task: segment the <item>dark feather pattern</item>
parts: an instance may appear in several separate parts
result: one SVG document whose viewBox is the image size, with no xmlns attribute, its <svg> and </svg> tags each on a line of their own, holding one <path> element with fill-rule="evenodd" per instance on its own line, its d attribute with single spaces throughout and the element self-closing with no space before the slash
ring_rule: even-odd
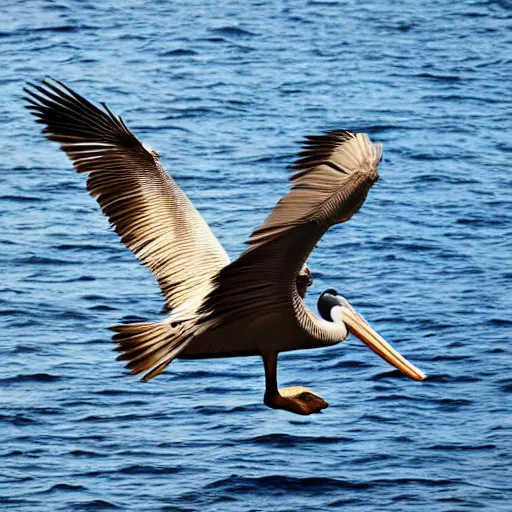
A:
<svg viewBox="0 0 512 512">
<path fill-rule="evenodd" d="M 157 278 L 168 308 L 194 311 L 207 291 L 211 278 L 230 261 L 225 252 L 191 203 L 160 164 L 156 153 L 149 150 L 132 134 L 121 117 L 117 117 L 104 103 L 104 112 L 61 82 L 44 80 L 41 85 L 33 84 L 26 88 L 28 108 L 45 127 L 42 132 L 51 140 L 58 142 L 71 159 L 78 173 L 88 173 L 87 190 L 95 197 L 124 243 L 147 265 Z"/>
</svg>

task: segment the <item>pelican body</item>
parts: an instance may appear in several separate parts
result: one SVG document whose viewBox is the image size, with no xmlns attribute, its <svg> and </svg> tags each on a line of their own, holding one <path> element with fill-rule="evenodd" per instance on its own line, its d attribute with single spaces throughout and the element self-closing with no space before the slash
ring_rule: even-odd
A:
<svg viewBox="0 0 512 512">
<path fill-rule="evenodd" d="M 261 356 L 264 364 L 266 387 L 263 402 L 271 407 L 301 414 L 317 413 L 329 405 L 323 399 L 303 387 L 277 389 L 277 357 L 280 352 L 326 347 L 340 343 L 352 332 L 375 352 L 412 379 L 423 380 L 426 376 L 378 335 L 347 301 L 334 290 L 326 290 L 318 300 L 319 317 L 309 310 L 303 300 L 312 278 L 306 261 L 317 242 L 332 225 L 349 220 L 360 208 L 378 177 L 377 169 L 382 155 L 382 146 L 371 142 L 366 134 L 340 130 L 306 138 L 299 160 L 292 166 L 291 188 L 247 241 L 249 248 L 232 262 L 197 210 L 161 165 L 157 154 L 144 146 L 130 131 L 121 117 L 117 116 L 103 103 L 103 111 L 62 83 L 52 79 L 25 88 L 27 106 L 44 126 L 43 132 L 47 138 L 57 142 L 70 158 L 78 172 L 88 174 L 87 189 L 95 197 L 123 242 L 154 274 L 160 286 L 169 315 L 161 321 L 118 325 L 111 328 L 120 353 L 118 359 L 125 360 L 132 374 L 142 374 L 142 380 L 147 381 L 159 375 L 174 358 L 195 359 L 240 356 Z"/>
</svg>

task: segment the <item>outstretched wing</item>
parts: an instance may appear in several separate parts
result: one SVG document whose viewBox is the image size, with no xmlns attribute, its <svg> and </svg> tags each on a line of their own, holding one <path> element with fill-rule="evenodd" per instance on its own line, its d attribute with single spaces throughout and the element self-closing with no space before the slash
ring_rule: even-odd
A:
<svg viewBox="0 0 512 512">
<path fill-rule="evenodd" d="M 217 285 L 204 302 L 202 310 L 209 319 L 217 317 L 221 323 L 239 318 L 243 315 L 249 316 L 288 312 L 294 314 L 300 301 L 296 288 L 296 277 L 310 253 L 326 230 L 334 224 L 348 220 L 362 205 L 370 188 L 378 178 L 377 167 L 381 159 L 382 149 L 379 144 L 373 144 L 367 135 L 345 131 L 333 131 L 320 136 L 307 137 L 300 159 L 292 166 L 291 189 L 279 202 L 261 226 L 254 231 L 248 241 L 250 247 L 235 261 L 223 269 L 215 280 Z"/>
<path fill-rule="evenodd" d="M 229 261 L 228 256 L 203 219 L 182 191 L 159 163 L 157 154 L 145 148 L 127 127 L 122 118 L 115 115 L 103 104 L 104 112 L 60 82 L 44 80 L 41 85 L 32 85 L 25 89 L 27 106 L 45 127 L 43 132 L 50 140 L 57 141 L 70 158 L 79 173 L 88 173 L 87 190 L 95 197 L 124 243 L 134 254 L 148 266 L 157 279 L 165 299 L 167 307 L 182 312 L 194 312 L 213 286 L 212 279 Z"/>
</svg>

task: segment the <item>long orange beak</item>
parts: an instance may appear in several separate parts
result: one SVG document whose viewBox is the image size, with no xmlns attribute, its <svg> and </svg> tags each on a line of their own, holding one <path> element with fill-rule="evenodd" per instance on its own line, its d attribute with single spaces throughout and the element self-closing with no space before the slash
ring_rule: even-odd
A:
<svg viewBox="0 0 512 512">
<path fill-rule="evenodd" d="M 412 379 L 420 381 L 425 379 L 426 375 L 419 369 L 408 361 L 376 332 L 372 328 L 346 301 L 341 308 L 341 319 L 347 326 L 349 331 L 356 336 L 373 351 L 404 374 Z"/>
</svg>

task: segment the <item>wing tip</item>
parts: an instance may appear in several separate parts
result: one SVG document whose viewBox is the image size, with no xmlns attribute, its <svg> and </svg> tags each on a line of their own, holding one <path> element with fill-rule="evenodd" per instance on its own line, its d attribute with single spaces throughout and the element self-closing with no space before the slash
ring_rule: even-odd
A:
<svg viewBox="0 0 512 512">
<path fill-rule="evenodd" d="M 60 142 L 59 137 L 76 136 L 86 139 L 102 139 L 120 144 L 125 147 L 134 147 L 140 143 L 127 126 L 123 119 L 115 114 L 104 102 L 100 102 L 101 108 L 91 102 L 83 96 L 74 91 L 63 82 L 47 75 L 39 82 L 29 82 L 23 87 L 25 106 L 42 124 L 46 124 L 48 128 L 43 133 L 54 133 L 56 142 Z"/>
<path fill-rule="evenodd" d="M 301 142 L 303 148 L 298 154 L 298 159 L 287 168 L 296 174 L 292 175 L 292 180 L 303 175 L 319 165 L 330 160 L 335 152 L 343 147 L 347 142 L 354 141 L 356 144 L 361 143 L 366 147 L 359 147 L 359 153 L 368 155 L 378 165 L 382 157 L 382 144 L 373 143 L 366 133 L 343 129 L 328 130 L 319 135 L 307 135 Z"/>
</svg>

